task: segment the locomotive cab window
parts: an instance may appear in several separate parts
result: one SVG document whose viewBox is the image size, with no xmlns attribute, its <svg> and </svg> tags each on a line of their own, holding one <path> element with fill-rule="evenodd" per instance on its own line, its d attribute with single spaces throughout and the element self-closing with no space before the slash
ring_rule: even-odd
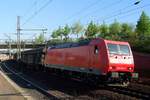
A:
<svg viewBox="0 0 150 100">
<path fill-rule="evenodd" d="M 97 54 L 99 53 L 98 46 L 95 46 L 94 49 L 94 54 L 98 55 Z"/>
<path fill-rule="evenodd" d="M 130 53 L 129 46 L 127 45 L 113 44 L 108 43 L 107 46 L 108 44 L 108 49 L 110 54 L 118 54 L 129 55 Z"/>
</svg>

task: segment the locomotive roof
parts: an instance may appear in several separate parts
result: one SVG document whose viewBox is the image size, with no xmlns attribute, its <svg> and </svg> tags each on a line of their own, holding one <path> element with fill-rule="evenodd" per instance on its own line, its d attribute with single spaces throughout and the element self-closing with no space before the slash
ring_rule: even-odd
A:
<svg viewBox="0 0 150 100">
<path fill-rule="evenodd" d="M 128 42 L 123 42 L 123 41 L 113 41 L 113 40 L 106 40 L 102 38 L 87 38 L 87 39 L 83 39 L 76 42 L 66 42 L 66 43 L 58 43 L 58 44 L 49 45 L 50 48 L 52 49 L 57 49 L 57 48 L 71 48 L 71 47 L 79 47 L 79 46 L 85 46 L 85 45 L 89 45 L 89 44 L 92 40 L 93 42 L 95 41 L 95 42 L 98 41 L 99 43 L 100 41 L 105 41 L 106 43 L 109 42 L 110 43 L 128 44 Z M 93 40 L 94 40 L 94 41 Z"/>
<path fill-rule="evenodd" d="M 84 40 L 80 40 L 77 42 L 71 42 L 61 43 L 53 45 L 50 45 L 51 49 L 62 48 L 66 48 L 75 47 L 87 45 L 91 42 L 92 39 L 82 39 Z"/>
</svg>

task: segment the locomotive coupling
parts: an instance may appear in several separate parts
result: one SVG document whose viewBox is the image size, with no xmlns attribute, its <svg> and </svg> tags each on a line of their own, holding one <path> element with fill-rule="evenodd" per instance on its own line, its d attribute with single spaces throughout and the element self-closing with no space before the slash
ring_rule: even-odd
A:
<svg viewBox="0 0 150 100">
<path fill-rule="evenodd" d="M 119 73 L 117 72 L 112 72 L 111 75 L 112 78 L 118 78 L 119 77 Z"/>
<path fill-rule="evenodd" d="M 137 73 L 132 73 L 132 79 L 138 80 L 137 79 L 139 78 L 139 74 Z"/>
</svg>

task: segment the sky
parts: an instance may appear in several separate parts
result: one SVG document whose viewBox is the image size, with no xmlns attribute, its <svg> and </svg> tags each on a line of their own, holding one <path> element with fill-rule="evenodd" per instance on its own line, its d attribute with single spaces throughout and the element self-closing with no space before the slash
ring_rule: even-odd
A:
<svg viewBox="0 0 150 100">
<path fill-rule="evenodd" d="M 138 5 L 134 5 L 134 3 L 139 0 L 1 0 L 0 7 L 0 40 L 3 39 L 8 39 L 9 34 L 12 39 L 16 39 L 16 32 L 17 20 L 17 16 L 20 16 L 20 19 L 21 29 L 40 29 L 44 28 L 48 29 L 48 30 L 45 36 L 46 38 L 50 38 L 50 35 L 52 31 L 60 26 L 63 26 L 67 24 L 71 25 L 76 22 L 79 21 L 84 25 L 86 26 L 91 20 L 99 24 L 103 23 L 103 21 L 108 24 L 112 23 L 115 20 L 122 23 L 124 22 L 131 23 L 134 25 L 136 25 L 138 19 L 142 11 L 143 11 L 147 12 L 145 13 L 150 16 L 150 0 L 141 0 L 141 1 Z M 21 39 L 33 39 L 41 33 L 41 31 L 21 31 L 22 35 L 21 34 Z"/>
</svg>

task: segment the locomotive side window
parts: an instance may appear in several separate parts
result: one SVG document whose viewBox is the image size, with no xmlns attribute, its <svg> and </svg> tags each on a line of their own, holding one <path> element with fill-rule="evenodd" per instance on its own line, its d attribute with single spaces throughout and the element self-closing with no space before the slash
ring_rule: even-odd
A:
<svg viewBox="0 0 150 100">
<path fill-rule="evenodd" d="M 94 48 L 94 54 L 96 54 L 96 56 L 99 52 L 98 47 L 96 45 Z"/>
</svg>

